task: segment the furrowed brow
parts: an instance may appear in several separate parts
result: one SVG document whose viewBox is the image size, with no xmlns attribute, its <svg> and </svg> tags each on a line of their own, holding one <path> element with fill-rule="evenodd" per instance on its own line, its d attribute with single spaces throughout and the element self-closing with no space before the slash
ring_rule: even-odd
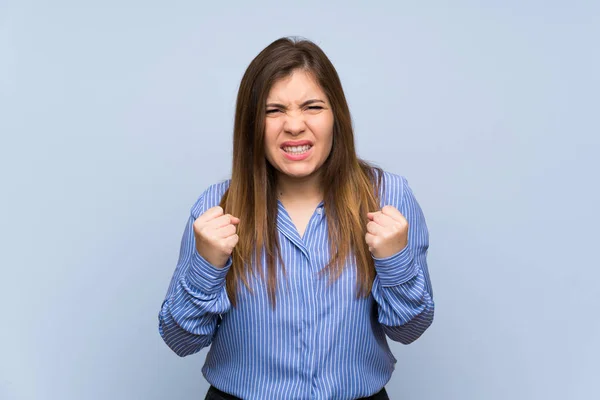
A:
<svg viewBox="0 0 600 400">
<path fill-rule="evenodd" d="M 321 103 L 325 104 L 326 103 L 322 100 L 318 99 L 311 99 L 307 100 L 300 105 L 300 107 L 304 107 L 311 104 L 317 103 Z M 285 109 L 286 107 L 287 106 L 277 103 L 269 103 L 268 102 L 267 107 L 274 107 L 281 108 Z"/>
</svg>

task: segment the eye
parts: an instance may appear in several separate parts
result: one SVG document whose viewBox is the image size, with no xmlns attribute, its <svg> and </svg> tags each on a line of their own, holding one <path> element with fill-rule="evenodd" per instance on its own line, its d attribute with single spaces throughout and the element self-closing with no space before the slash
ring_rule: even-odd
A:
<svg viewBox="0 0 600 400">
<path fill-rule="evenodd" d="M 267 110 L 266 113 L 269 114 L 275 113 L 281 111 L 277 109 L 269 109 L 271 110 Z"/>
<path fill-rule="evenodd" d="M 319 106 L 310 106 L 307 108 L 314 110 L 320 110 L 324 108 L 320 106 Z"/>
</svg>

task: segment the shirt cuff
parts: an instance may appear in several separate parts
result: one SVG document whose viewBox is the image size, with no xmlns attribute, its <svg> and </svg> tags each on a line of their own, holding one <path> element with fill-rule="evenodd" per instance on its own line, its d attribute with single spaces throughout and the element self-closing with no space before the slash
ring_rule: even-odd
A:
<svg viewBox="0 0 600 400">
<path fill-rule="evenodd" d="M 225 286 L 227 272 L 232 264 L 232 257 L 229 257 L 224 267 L 220 268 L 210 263 L 194 249 L 190 266 L 186 274 L 186 280 L 189 285 L 196 288 L 206 294 L 212 294 L 216 293 Z"/>
<path fill-rule="evenodd" d="M 408 281 L 418 273 L 418 266 L 414 259 L 414 255 L 412 249 L 407 245 L 405 248 L 393 255 L 387 257 L 379 258 L 372 255 L 373 260 L 374 258 L 375 267 L 381 286 L 388 287 L 402 284 Z"/>
</svg>

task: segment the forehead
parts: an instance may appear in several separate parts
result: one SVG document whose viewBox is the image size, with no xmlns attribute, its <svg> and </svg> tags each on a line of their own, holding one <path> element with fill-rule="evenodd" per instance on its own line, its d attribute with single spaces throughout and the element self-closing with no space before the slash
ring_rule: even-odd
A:
<svg viewBox="0 0 600 400">
<path fill-rule="evenodd" d="M 267 101 L 287 101 L 289 102 L 302 101 L 309 98 L 320 98 L 325 101 L 326 100 L 324 92 L 312 74 L 309 72 L 301 70 L 296 70 L 290 75 L 275 82 L 271 88 L 267 97 Z"/>
</svg>

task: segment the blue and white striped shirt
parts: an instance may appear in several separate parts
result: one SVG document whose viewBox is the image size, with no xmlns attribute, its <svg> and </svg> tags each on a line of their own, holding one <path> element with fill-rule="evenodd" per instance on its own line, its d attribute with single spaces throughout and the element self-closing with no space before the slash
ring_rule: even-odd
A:
<svg viewBox="0 0 600 400">
<path fill-rule="evenodd" d="M 192 223 L 206 210 L 218 204 L 231 180 L 226 180 L 212 185 L 203 192 L 193 206 L 183 234 L 178 262 L 159 315 L 159 332 L 166 344 L 179 356 L 190 355 L 211 344 L 202 372 L 207 381 L 221 390 L 244 399 L 354 399 L 371 395 L 379 391 L 390 379 L 396 362 L 385 337 L 406 344 L 413 342 L 432 324 L 434 313 L 433 295 L 426 259 L 429 237 L 424 215 L 404 177 L 385 171 L 381 195 L 381 206 L 394 205 L 409 222 L 408 245 L 397 254 L 384 258 L 375 258 L 376 275 L 370 297 L 356 299 L 355 260 L 349 256 L 345 270 L 338 280 L 329 287 L 327 278 L 319 279 L 317 273 L 327 262 L 330 256 L 324 205 L 319 203 L 301 238 L 282 202 L 278 203 L 277 232 L 288 277 L 286 282 L 280 270 L 278 277 L 276 310 L 271 309 L 266 284 L 259 277 L 250 279 L 254 295 L 241 283 L 237 307 L 231 307 L 225 288 L 225 278 L 231 263 L 231 256 L 224 268 L 217 268 L 206 261 L 196 250 Z"/>
</svg>

